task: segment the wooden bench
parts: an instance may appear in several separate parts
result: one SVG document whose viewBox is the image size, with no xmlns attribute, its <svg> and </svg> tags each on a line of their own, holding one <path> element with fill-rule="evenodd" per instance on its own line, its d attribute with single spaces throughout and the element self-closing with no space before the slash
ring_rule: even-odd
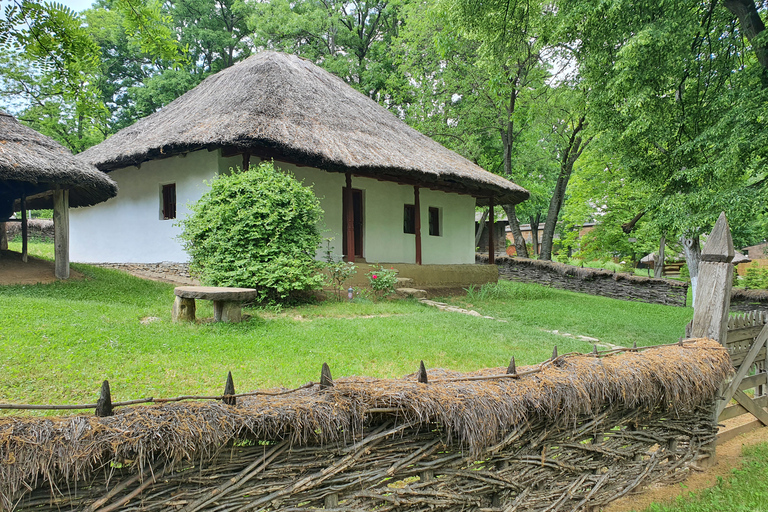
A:
<svg viewBox="0 0 768 512">
<path fill-rule="evenodd" d="M 215 322 L 239 323 L 242 319 L 241 306 L 242 301 L 256 299 L 257 290 L 249 288 L 217 287 L 182 286 L 175 288 L 174 292 L 176 297 L 173 305 L 172 318 L 173 322 L 188 321 L 195 321 L 196 306 L 195 299 L 209 300 L 213 301 Z"/>
</svg>

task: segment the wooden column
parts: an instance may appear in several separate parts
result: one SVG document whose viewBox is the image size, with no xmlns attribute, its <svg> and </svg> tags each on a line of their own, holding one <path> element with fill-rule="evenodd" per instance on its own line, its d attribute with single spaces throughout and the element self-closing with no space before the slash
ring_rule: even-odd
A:
<svg viewBox="0 0 768 512">
<path fill-rule="evenodd" d="M 732 284 L 733 268 L 732 262 L 734 255 L 733 243 L 724 211 L 718 219 L 702 251 L 699 269 L 699 277 L 696 292 L 694 314 L 691 331 L 691 337 L 695 338 L 704 337 L 715 339 L 722 344 L 726 344 L 726 336 Z"/>
<path fill-rule="evenodd" d="M 352 194 L 351 177 L 351 173 L 346 173 L 346 186 L 344 190 L 343 206 L 344 210 L 344 216 L 346 235 L 346 242 L 347 262 L 355 262 L 355 247 L 354 224 L 354 208 Z"/>
<path fill-rule="evenodd" d="M 68 279 L 70 274 L 69 255 L 69 190 L 57 187 L 54 191 L 53 196 L 54 241 L 55 257 L 55 276 L 60 279 Z"/>
<path fill-rule="evenodd" d="M 22 261 L 26 263 L 28 260 L 28 235 L 27 216 L 26 205 L 27 207 L 26 197 L 26 193 L 22 191 L 21 202 L 21 221 L 22 243 Z"/>
<path fill-rule="evenodd" d="M 415 219 L 414 217 L 415 231 L 415 251 L 416 264 L 421 265 L 422 263 L 422 254 L 421 231 L 420 201 L 419 187 L 414 185 L 414 211 Z"/>
<path fill-rule="evenodd" d="M 489 221 L 488 219 L 489 227 L 488 239 L 489 243 L 489 264 L 495 264 L 495 228 L 494 224 L 495 220 L 495 214 L 494 209 L 495 205 L 494 198 L 490 196 L 489 201 L 490 202 L 489 209 Z"/>
<path fill-rule="evenodd" d="M 8 250 L 7 228 L 7 224 L 4 222 L 0 222 L 0 250 Z"/>
</svg>

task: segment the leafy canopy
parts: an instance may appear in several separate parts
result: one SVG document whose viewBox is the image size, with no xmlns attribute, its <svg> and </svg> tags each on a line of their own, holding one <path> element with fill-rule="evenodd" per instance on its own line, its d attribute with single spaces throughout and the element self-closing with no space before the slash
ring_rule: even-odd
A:
<svg viewBox="0 0 768 512">
<path fill-rule="evenodd" d="M 260 290 L 260 300 L 285 299 L 293 292 L 317 289 L 323 285 L 323 276 L 319 273 L 320 265 L 314 258 L 321 239 L 317 225 L 323 213 L 312 189 L 304 186 L 290 175 L 275 168 L 272 162 L 263 162 L 257 167 L 251 167 L 248 171 L 216 176 L 210 183 L 210 188 L 191 209 L 191 214 L 180 222 L 183 231 L 180 237 L 191 258 L 190 269 L 200 275 L 206 284 L 218 286 L 250 287 Z"/>
</svg>

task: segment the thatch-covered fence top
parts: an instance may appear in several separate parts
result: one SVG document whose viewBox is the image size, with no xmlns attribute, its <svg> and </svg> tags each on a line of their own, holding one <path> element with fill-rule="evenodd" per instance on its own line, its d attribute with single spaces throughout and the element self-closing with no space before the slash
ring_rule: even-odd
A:
<svg viewBox="0 0 768 512">
<path fill-rule="evenodd" d="M 0 217 L 10 214 L 9 210 L 15 201 L 15 210 L 19 209 L 18 200 L 22 196 L 22 187 L 28 196 L 28 204 L 30 208 L 52 208 L 52 190 L 57 186 L 70 191 L 69 202 L 70 206 L 89 206 L 106 200 L 116 195 L 117 187 L 113 180 L 90 164 L 78 159 L 66 148 L 57 142 L 23 125 L 10 115 L 0 110 L 0 182 L 3 186 L 0 190 Z"/>
<path fill-rule="evenodd" d="M 282 390 L 265 390 L 263 394 L 240 399 L 235 407 L 219 402 L 189 402 L 125 408 L 110 417 L 83 415 L 60 417 L 7 417 L 0 419 L 0 497 L 8 502 L 43 479 L 51 482 L 72 481 L 108 464 L 130 462 L 139 469 L 163 459 L 168 464 L 184 460 L 204 462 L 230 441 L 247 439 L 265 441 L 290 440 L 295 447 L 322 444 L 350 444 L 371 422 L 420 423 L 429 428 L 436 423 L 445 434 L 445 442 L 461 445 L 474 454 L 488 453 L 511 431 L 525 427 L 529 422 L 545 419 L 557 428 L 568 429 L 579 416 L 595 414 L 613 407 L 680 412 L 711 403 L 720 383 L 733 369 L 727 352 L 716 341 L 700 339 L 663 347 L 602 357 L 576 354 L 557 357 L 534 367 L 518 368 L 516 378 L 504 375 L 508 368 L 490 368 L 468 374 L 438 369 L 428 370 L 429 384 L 419 383 L 415 374 L 398 379 L 345 378 L 336 380 L 332 387 L 306 386 L 284 394 Z"/>
<path fill-rule="evenodd" d="M 528 192 L 510 181 L 488 172 L 410 127 L 391 113 L 332 74 L 299 57 L 266 50 L 212 76 L 159 111 L 122 130 L 105 141 L 81 154 L 81 158 L 105 171 L 140 164 L 146 161 L 202 149 L 225 149 L 232 153 L 241 152 L 336 172 L 350 172 L 357 175 L 474 195 L 484 204 L 489 196 L 495 196 L 497 204 L 520 202 L 528 198 Z"/>
</svg>

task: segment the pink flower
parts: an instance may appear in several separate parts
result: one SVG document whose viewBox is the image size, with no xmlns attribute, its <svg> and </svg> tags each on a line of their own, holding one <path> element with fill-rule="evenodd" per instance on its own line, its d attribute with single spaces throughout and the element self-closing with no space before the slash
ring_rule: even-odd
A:
<svg viewBox="0 0 768 512">
<path fill-rule="evenodd" d="M 373 279 L 377 279 L 377 275 L 374 274 L 372 277 Z"/>
</svg>

